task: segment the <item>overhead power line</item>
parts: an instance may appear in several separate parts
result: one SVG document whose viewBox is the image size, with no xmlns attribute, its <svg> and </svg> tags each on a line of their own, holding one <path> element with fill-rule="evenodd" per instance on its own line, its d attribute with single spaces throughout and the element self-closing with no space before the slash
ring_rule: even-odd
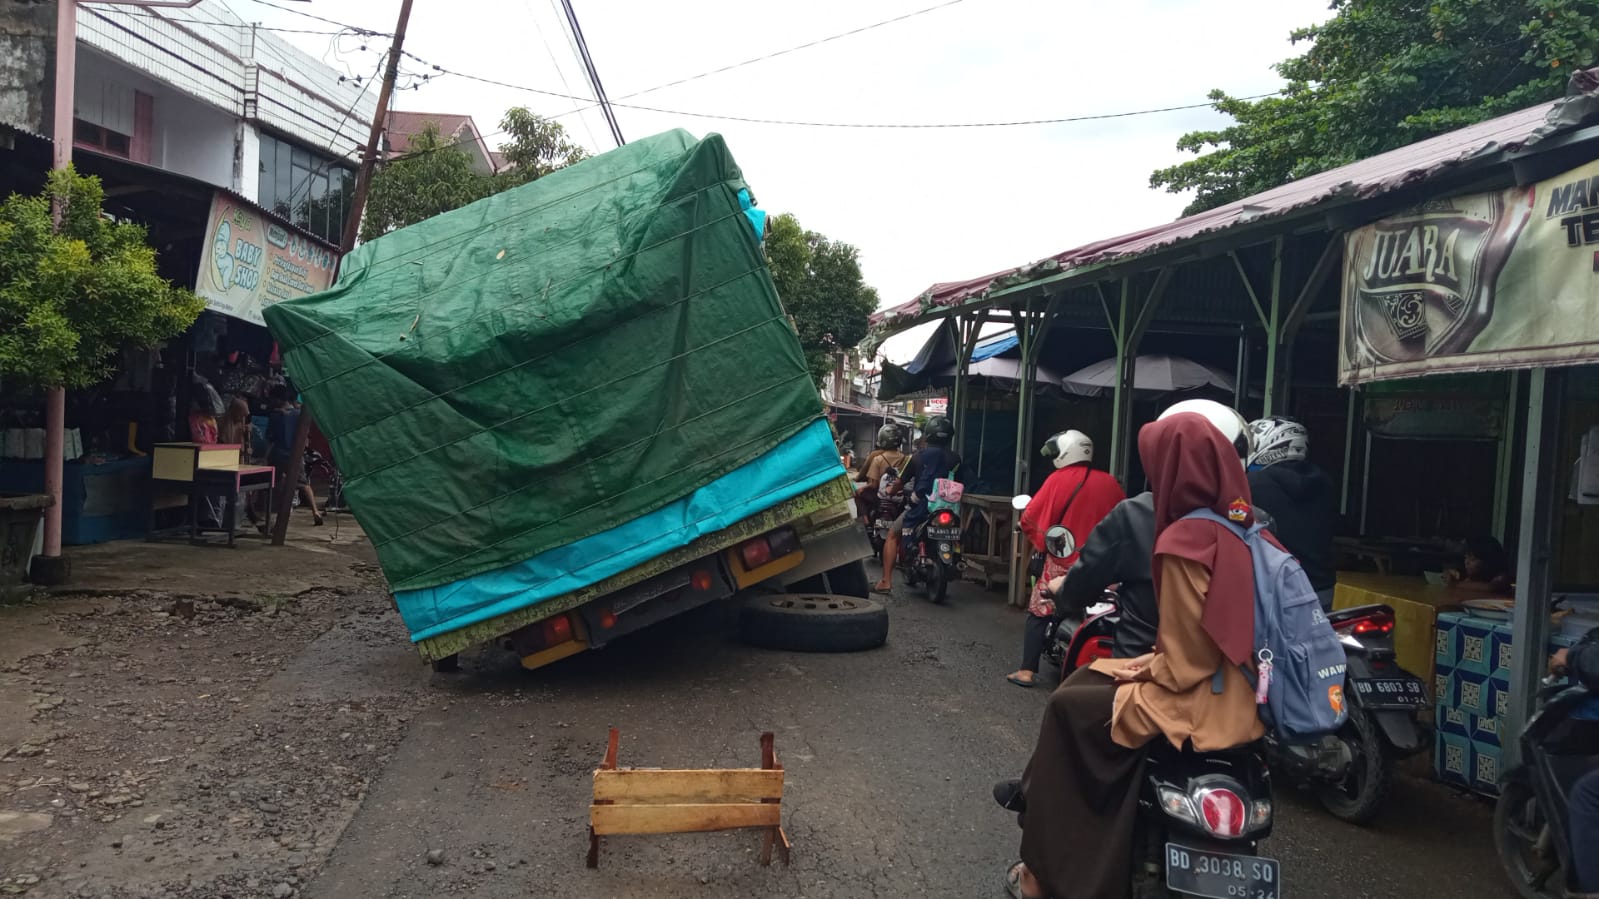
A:
<svg viewBox="0 0 1599 899">
<path fill-rule="evenodd" d="M 847 129 L 953 129 L 1033 126 L 1122 118 L 1211 107 L 1214 101 L 1118 112 L 1028 119 L 952 122 L 842 122 L 773 118 L 675 109 L 611 100 L 613 106 L 670 115 L 750 123 L 805 127 Z M 442 74 L 514 90 L 563 99 L 586 99 L 567 94 L 452 70 L 406 53 L 418 62 Z M 1277 95 L 1273 92 L 1234 98 L 1240 100 L 1253 100 Z M 558 118 L 572 113 L 562 112 L 549 117 Z"/>
<path fill-rule="evenodd" d="M 285 6 L 265 0 L 251 0 L 259 5 L 279 10 L 360 33 L 365 35 L 376 36 L 392 37 L 392 33 L 388 33 L 373 29 L 348 24 L 289 6 Z"/>
<path fill-rule="evenodd" d="M 617 146 L 623 146 L 625 141 L 610 102 L 590 53 L 574 9 L 570 0 L 561 0 L 566 19 L 579 52 L 579 57 L 584 67 L 597 101 Z"/>
<path fill-rule="evenodd" d="M 718 68 L 624 95 L 620 99 L 624 100 L 633 98 L 727 72 L 746 66 L 772 59 L 893 24 L 956 5 L 965 0 L 948 0 L 940 4 L 903 14 L 899 16 L 831 35 L 798 45 L 727 65 Z"/>
<path fill-rule="evenodd" d="M 355 32 L 361 34 L 375 34 L 379 36 L 390 36 L 348 26 L 342 27 L 338 30 L 318 29 L 300 29 L 269 26 L 263 24 L 247 22 L 228 22 L 196 16 L 192 14 L 192 10 L 185 10 L 185 16 L 166 15 L 156 12 L 141 12 L 128 8 L 125 4 L 100 3 L 95 0 L 83 0 L 84 5 L 102 7 L 102 11 L 114 11 L 122 15 L 151 19 L 177 24 L 200 24 L 244 30 L 255 30 L 280 33 L 326 35 L 334 35 Z"/>
</svg>

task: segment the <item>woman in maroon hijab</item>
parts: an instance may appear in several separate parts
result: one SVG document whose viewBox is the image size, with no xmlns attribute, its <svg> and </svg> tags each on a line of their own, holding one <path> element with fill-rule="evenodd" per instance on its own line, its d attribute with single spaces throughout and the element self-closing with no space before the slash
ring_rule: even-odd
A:
<svg viewBox="0 0 1599 899">
<path fill-rule="evenodd" d="M 1145 426 L 1139 434 L 1139 451 L 1154 493 L 1156 534 L 1153 573 L 1160 615 L 1155 652 L 1137 659 L 1102 660 L 1073 674 L 1051 695 L 1034 752 L 1023 777 L 1024 816 L 1021 860 L 1007 878 L 1013 895 L 1030 899 L 1117 899 L 1128 894 L 1139 776 L 1145 745 L 1157 738 L 1205 752 L 1245 744 L 1263 736 L 1252 690 L 1239 667 L 1250 657 L 1253 640 L 1253 571 L 1248 548 L 1216 522 L 1182 517 L 1203 507 L 1247 526 L 1252 520 L 1248 482 L 1236 448 L 1201 415 L 1180 412 Z M 1211 683 L 1218 669 L 1225 674 L 1222 692 L 1213 692 Z"/>
</svg>

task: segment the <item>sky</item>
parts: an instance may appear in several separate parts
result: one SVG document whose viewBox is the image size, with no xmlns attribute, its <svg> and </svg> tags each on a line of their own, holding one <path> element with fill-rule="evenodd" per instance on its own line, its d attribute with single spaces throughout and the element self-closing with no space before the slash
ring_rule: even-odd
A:
<svg viewBox="0 0 1599 899">
<path fill-rule="evenodd" d="M 616 107 L 619 128 L 628 140 L 675 128 L 723 134 L 763 209 L 794 214 L 805 227 L 858 247 L 864 275 L 887 307 L 912 299 L 934 282 L 961 280 L 1015 267 L 1078 245 L 1175 219 L 1188 198 L 1149 188 L 1149 172 L 1190 157 L 1174 148 L 1179 135 L 1227 121 L 1207 108 L 1046 125 L 937 129 L 868 129 L 740 122 L 717 115 L 825 123 L 916 123 L 989 122 L 1105 115 L 1203 103 L 1213 87 L 1241 96 L 1268 93 L 1282 85 L 1271 64 L 1296 53 L 1289 33 L 1328 18 L 1328 0 L 853 0 L 777 4 L 708 0 L 572 0 L 596 68 L 613 104 L 642 104 L 675 112 Z M 448 70 L 563 95 L 592 96 L 557 0 L 415 0 L 405 49 Z M 600 113 L 578 101 L 436 73 L 425 82 L 402 76 L 395 109 L 471 115 L 484 133 L 495 132 L 504 109 L 519 104 L 564 123 L 573 140 L 597 152 L 615 146 Z M 308 34 L 282 35 L 306 51 L 352 73 L 374 74 L 385 40 Z M 392 31 L 399 0 L 269 0 L 273 4 L 384 32 Z M 286 29 L 330 27 L 258 0 L 225 0 L 243 18 Z M 922 10 L 904 20 L 635 97 L 636 92 Z M 884 347 L 889 359 L 913 355 L 920 338 L 909 334 Z M 409 59 L 402 73 L 428 70 Z"/>
</svg>

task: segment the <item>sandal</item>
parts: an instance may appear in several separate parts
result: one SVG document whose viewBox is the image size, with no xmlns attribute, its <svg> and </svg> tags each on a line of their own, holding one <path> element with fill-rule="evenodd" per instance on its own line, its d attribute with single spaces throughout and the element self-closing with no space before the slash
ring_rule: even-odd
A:
<svg viewBox="0 0 1599 899">
<path fill-rule="evenodd" d="M 1014 673 L 1006 676 L 1006 680 L 1015 685 L 1025 688 L 1033 688 L 1036 684 L 1036 676 L 1032 679 L 1021 679 Z"/>
<path fill-rule="evenodd" d="M 874 585 L 870 588 L 870 592 L 876 595 L 893 596 L 892 587 L 885 588 L 880 585 Z"/>
<path fill-rule="evenodd" d="M 1021 873 L 1025 868 L 1025 862 L 1018 861 L 1011 866 L 1006 875 L 1005 880 L 1007 892 L 1013 899 L 1047 899 L 1047 897 L 1039 897 L 1029 896 L 1021 889 Z"/>
</svg>

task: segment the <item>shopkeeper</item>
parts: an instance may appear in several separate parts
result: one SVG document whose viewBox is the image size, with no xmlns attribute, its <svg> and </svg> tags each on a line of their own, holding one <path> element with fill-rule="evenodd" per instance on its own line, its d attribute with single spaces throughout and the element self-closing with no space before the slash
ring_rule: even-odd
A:
<svg viewBox="0 0 1599 899">
<path fill-rule="evenodd" d="M 1507 553 L 1498 540 L 1490 536 L 1482 536 L 1466 540 L 1461 565 L 1445 572 L 1445 578 L 1450 584 L 1464 589 L 1508 595 L 1513 591 Z"/>
</svg>

